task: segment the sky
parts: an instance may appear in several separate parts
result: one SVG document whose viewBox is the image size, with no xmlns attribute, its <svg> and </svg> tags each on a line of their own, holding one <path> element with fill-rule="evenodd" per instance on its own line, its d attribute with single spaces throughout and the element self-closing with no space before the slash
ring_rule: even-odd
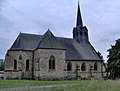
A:
<svg viewBox="0 0 120 91">
<path fill-rule="evenodd" d="M 76 24 L 76 18 L 77 12 L 78 0 L 28 0 L 0 0 L 0 59 L 5 59 L 5 55 L 7 51 L 11 46 L 21 31 L 23 33 L 37 34 L 42 35 L 49 29 L 50 29 L 55 36 L 72 38 L 72 34 L 73 28 Z M 104 58 L 104 60 L 107 60 L 107 56 L 108 54 L 107 50 L 111 47 L 120 36 L 120 0 L 79 0 L 84 26 L 87 26 L 89 34 L 89 39 L 94 48 L 102 54 Z"/>
</svg>

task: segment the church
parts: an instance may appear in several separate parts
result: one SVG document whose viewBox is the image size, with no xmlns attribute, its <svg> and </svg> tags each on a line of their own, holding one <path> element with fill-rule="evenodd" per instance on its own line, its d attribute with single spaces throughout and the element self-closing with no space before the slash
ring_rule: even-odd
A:
<svg viewBox="0 0 120 91">
<path fill-rule="evenodd" d="M 82 25 L 84 24 L 83 23 L 79 4 L 78 2 L 76 25 L 73 29 L 73 38 L 66 38 L 55 36 L 49 29 L 42 35 L 24 33 L 20 33 L 8 51 L 7 51 L 5 59 L 5 65 L 4 78 L 7 79 L 43 79 L 47 80 L 52 79 L 68 79 L 77 78 L 75 79 L 89 78 L 93 77 L 94 78 L 102 78 L 103 74 L 103 68 L 102 70 L 103 64 L 103 59 L 101 59 L 97 52 L 91 44 L 89 40 L 88 31 L 87 27 Z"/>
</svg>

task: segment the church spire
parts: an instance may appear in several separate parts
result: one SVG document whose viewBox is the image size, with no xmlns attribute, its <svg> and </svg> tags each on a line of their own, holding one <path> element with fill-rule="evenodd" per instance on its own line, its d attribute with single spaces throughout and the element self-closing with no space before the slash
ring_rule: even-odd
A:
<svg viewBox="0 0 120 91">
<path fill-rule="evenodd" d="M 77 16 L 76 27 L 73 28 L 73 39 L 77 40 L 75 41 L 77 42 L 81 44 L 81 45 L 85 45 L 89 42 L 88 31 L 86 26 L 83 26 L 82 18 L 80 10 L 79 2 L 78 1 L 78 5 Z"/>
<path fill-rule="evenodd" d="M 77 14 L 77 18 L 76 27 L 79 26 L 79 27 L 83 27 L 83 24 L 81 14 L 79 3 L 79 0 L 78 2 L 78 7 Z"/>
</svg>

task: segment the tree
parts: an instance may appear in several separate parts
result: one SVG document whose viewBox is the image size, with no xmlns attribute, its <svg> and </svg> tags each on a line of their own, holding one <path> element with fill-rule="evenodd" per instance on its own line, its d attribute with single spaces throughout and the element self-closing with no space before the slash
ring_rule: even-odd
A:
<svg viewBox="0 0 120 91">
<path fill-rule="evenodd" d="M 110 73 L 110 77 L 114 78 L 115 77 L 120 77 L 120 39 L 116 40 L 116 41 L 115 45 L 112 45 L 110 49 L 108 51 L 109 53 L 107 57 L 108 57 L 107 63 L 107 67 L 108 66 L 106 70 L 108 74 L 109 73 Z"/>
<path fill-rule="evenodd" d="M 0 71 L 4 71 L 4 61 L 2 59 L 0 62 Z"/>
</svg>

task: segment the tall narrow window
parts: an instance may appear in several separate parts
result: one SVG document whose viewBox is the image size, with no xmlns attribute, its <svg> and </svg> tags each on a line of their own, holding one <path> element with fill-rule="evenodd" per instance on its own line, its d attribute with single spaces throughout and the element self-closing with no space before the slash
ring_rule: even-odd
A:
<svg viewBox="0 0 120 91">
<path fill-rule="evenodd" d="M 73 37 L 75 37 L 75 32 L 73 32 Z"/>
<path fill-rule="evenodd" d="M 96 62 L 94 65 L 94 69 L 96 72 L 98 68 L 98 64 Z"/>
<path fill-rule="evenodd" d="M 80 35 L 81 37 L 83 33 L 81 32 L 83 31 L 80 31 Z"/>
<path fill-rule="evenodd" d="M 40 70 L 40 58 L 38 58 L 38 70 Z"/>
<path fill-rule="evenodd" d="M 29 69 L 29 60 L 27 58 L 26 63 L 26 71 L 30 70 Z"/>
<path fill-rule="evenodd" d="M 22 60 L 22 55 L 19 55 L 19 60 Z"/>
<path fill-rule="evenodd" d="M 49 69 L 55 69 L 55 57 L 53 56 L 51 56 L 49 62 Z"/>
<path fill-rule="evenodd" d="M 79 36 L 79 32 L 75 32 L 77 33 L 77 36 Z"/>
<path fill-rule="evenodd" d="M 17 60 L 14 60 L 14 70 L 18 69 L 17 68 Z"/>
<path fill-rule="evenodd" d="M 81 66 L 81 71 L 86 71 L 86 63 L 84 61 Z"/>
<path fill-rule="evenodd" d="M 72 70 L 72 65 L 70 61 L 67 65 L 67 70 L 70 71 Z"/>
</svg>

